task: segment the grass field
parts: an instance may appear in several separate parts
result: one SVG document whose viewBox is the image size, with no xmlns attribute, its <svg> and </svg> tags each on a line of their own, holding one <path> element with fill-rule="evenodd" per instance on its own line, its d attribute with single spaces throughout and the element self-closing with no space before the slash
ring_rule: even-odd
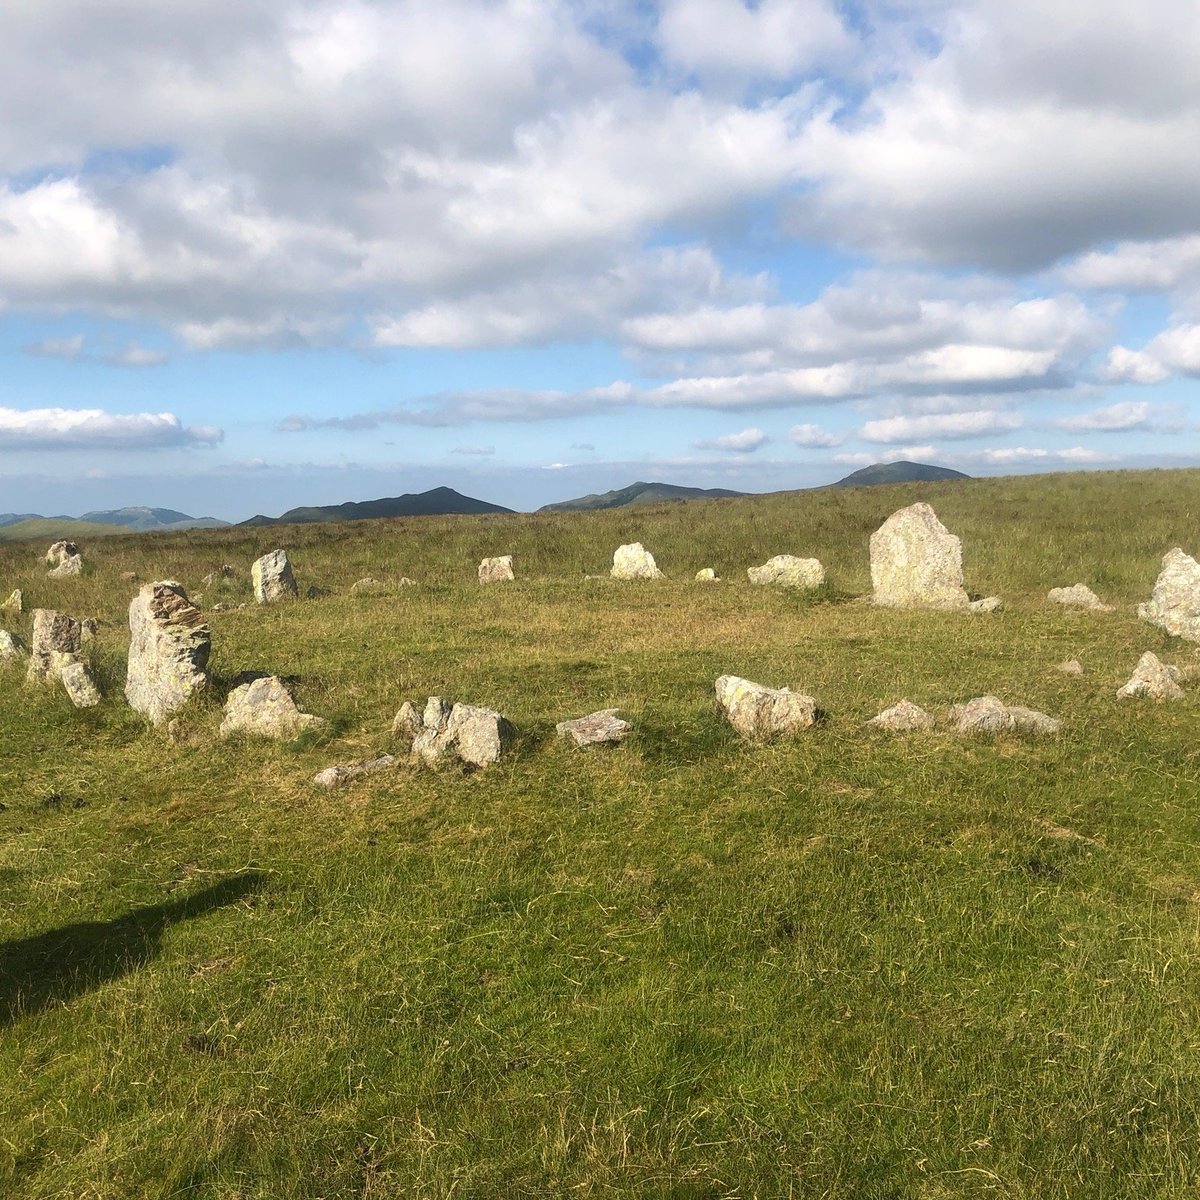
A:
<svg viewBox="0 0 1200 1200">
<path fill-rule="evenodd" d="M 1113 695 L 1145 649 L 1190 666 L 1195 650 L 1136 620 L 1169 547 L 1200 552 L 1200 471 L 1068 475 L 806 493 L 602 513 L 450 518 L 110 537 L 86 544 L 82 578 L 47 580 L 37 543 L 0 545 L 0 591 L 38 605 L 104 621 L 91 653 L 106 704 L 77 713 L 60 690 L 26 689 L 19 668 L 0 679 L 0 1195 L 27 1198 L 653 1197 L 658 1198 L 1166 1198 L 1200 1193 L 1200 702 L 1118 702 Z M 284 545 L 301 583 L 330 589 L 327 598 L 213 614 L 212 693 L 188 711 L 179 745 L 152 730 L 121 703 L 130 571 L 188 586 L 227 561 L 240 575 L 201 602 L 248 600 L 251 559 Z M 395 708 L 432 694 L 500 708 L 520 730 L 513 757 L 484 773 L 395 769 L 331 794 L 309 783 L 322 766 L 388 750 Z M 872 609 L 867 537 L 893 510 L 924 498 L 963 540 L 968 588 L 1006 600 L 993 616 Z M 947 732 L 883 735 L 862 723 L 905 695 L 943 717 L 951 703 L 989 692 L 1063 718 L 1060 736 L 964 740 Z M 292 677 L 301 707 L 332 720 L 328 734 L 280 744 L 216 738 L 227 681 L 252 668 Z M 817 696 L 829 721 L 788 743 L 743 745 L 713 712 L 712 681 L 726 671 Z M 832 583 L 816 598 L 747 585 L 744 569 L 780 552 L 821 558 Z M 636 728 L 622 747 L 580 753 L 554 739 L 555 721 L 616 705 Z M 670 579 L 650 585 L 591 580 L 625 541 L 643 541 Z M 1046 590 L 1084 580 L 1117 610 L 1077 614 L 1045 603 Z M 480 589 L 479 558 L 513 553 L 517 582 Z M 348 596 L 361 576 L 420 581 L 389 596 Z M 1069 656 L 1084 662 L 1081 680 L 1054 671 Z M 690 582 L 707 565 L 726 582 Z"/>
</svg>

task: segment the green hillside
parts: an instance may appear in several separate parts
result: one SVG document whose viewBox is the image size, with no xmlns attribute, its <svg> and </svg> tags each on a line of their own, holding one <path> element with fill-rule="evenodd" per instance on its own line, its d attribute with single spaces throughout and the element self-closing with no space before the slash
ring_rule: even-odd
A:
<svg viewBox="0 0 1200 1200">
<path fill-rule="evenodd" d="M 38 517 L 24 520 L 0 527 L 0 541 L 14 541 L 43 540 L 47 543 L 62 539 L 78 540 L 95 537 L 103 537 L 129 533 L 128 529 L 121 526 L 68 519 Z"/>
<path fill-rule="evenodd" d="M 725 499 L 738 497 L 745 494 L 725 489 L 705 489 L 660 483 L 636 482 L 628 487 L 601 494 L 590 494 L 586 496 L 543 506 L 542 512 L 565 511 L 584 511 L 617 508 L 635 505 L 660 504 L 665 502 L 704 499 Z"/>
</svg>

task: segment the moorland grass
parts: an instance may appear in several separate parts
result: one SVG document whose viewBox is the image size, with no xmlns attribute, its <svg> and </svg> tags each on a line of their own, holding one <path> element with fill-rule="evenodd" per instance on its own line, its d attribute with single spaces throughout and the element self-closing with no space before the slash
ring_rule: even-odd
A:
<svg viewBox="0 0 1200 1200">
<path fill-rule="evenodd" d="M 1199 550 L 1200 472 L 1087 474 L 818 492 L 599 513 L 441 518 L 113 537 L 86 546 L 82 578 L 47 580 L 35 543 L 0 546 L 0 592 L 104 621 L 91 653 L 107 703 L 80 713 L 56 690 L 26 689 L 17 670 L 0 677 L 0 1196 L 324 1198 L 550 1196 L 1176 1198 L 1200 1188 L 1200 808 L 1195 695 L 1168 706 L 1113 698 L 1144 649 L 1188 665 L 1194 651 L 1134 617 L 1171 545 Z M 208 588 L 203 605 L 247 600 L 249 561 L 283 544 L 302 584 L 329 588 L 327 598 L 213 614 L 212 693 L 188 709 L 175 745 L 121 704 L 129 570 L 189 587 L 225 561 L 239 577 Z M 389 723 L 400 702 L 432 694 L 497 706 L 521 731 L 514 756 L 485 772 L 393 770 L 331 795 L 309 783 L 320 767 L 392 748 Z M 1007 600 L 994 617 L 872 609 L 866 538 L 896 507 L 924 498 L 964 541 L 968 587 Z M 962 740 L 944 731 L 888 737 L 862 722 L 904 695 L 935 711 L 987 691 L 1063 718 L 1059 737 Z M 826 725 L 785 744 L 745 745 L 713 713 L 712 681 L 724 671 L 813 693 L 829 713 Z M 283 744 L 216 738 L 224 689 L 246 669 L 292 676 L 301 706 L 332 719 L 330 731 Z M 782 552 L 822 558 L 832 583 L 815 597 L 747 585 L 744 569 Z M 553 737 L 556 720 L 618 705 L 636 730 L 620 748 L 579 753 Z M 643 540 L 670 578 L 654 585 L 599 580 L 619 542 Z M 1046 589 L 1083 580 L 1117 608 L 1108 615 L 1048 606 Z M 475 563 L 500 552 L 515 555 L 517 582 L 480 589 Z M 346 594 L 362 575 L 421 582 L 379 597 Z M 1068 656 L 1085 663 L 1082 680 L 1053 671 Z M 718 586 L 688 582 L 703 565 L 726 577 Z"/>
</svg>

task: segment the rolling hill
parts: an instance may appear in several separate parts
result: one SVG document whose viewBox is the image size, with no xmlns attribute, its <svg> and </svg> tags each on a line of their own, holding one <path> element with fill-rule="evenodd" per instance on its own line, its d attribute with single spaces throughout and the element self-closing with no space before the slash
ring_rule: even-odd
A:
<svg viewBox="0 0 1200 1200">
<path fill-rule="evenodd" d="M 901 460 L 896 462 L 876 464 L 858 470 L 828 486 L 835 487 L 851 487 L 872 486 L 910 482 L 930 482 L 957 479 L 967 479 L 972 477 L 953 469 Z"/>
<path fill-rule="evenodd" d="M 512 513 L 510 509 L 463 495 L 448 487 L 438 487 L 425 492 L 361 502 L 347 502 L 339 505 L 300 507 L 289 510 L 276 519 L 259 515 L 240 523 L 244 526 L 259 526 L 359 520 L 392 517 L 450 515 L 474 515 L 490 513 Z"/>
<path fill-rule="evenodd" d="M 747 494 L 726 489 L 705 489 L 659 483 L 638 481 L 624 488 L 601 494 L 595 494 L 543 506 L 537 511 L 585 511 L 611 509 L 637 505 L 703 499 L 736 498 Z"/>
</svg>

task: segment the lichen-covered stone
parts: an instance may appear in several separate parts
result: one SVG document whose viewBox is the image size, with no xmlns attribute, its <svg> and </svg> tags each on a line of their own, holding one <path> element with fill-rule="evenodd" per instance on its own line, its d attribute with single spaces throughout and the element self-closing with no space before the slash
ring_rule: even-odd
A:
<svg viewBox="0 0 1200 1200">
<path fill-rule="evenodd" d="M 904 699 L 871 719 L 868 724 L 890 732 L 903 732 L 928 729 L 934 727 L 934 718 L 918 705 Z"/>
<path fill-rule="evenodd" d="M 640 579 L 655 580 L 664 578 L 663 574 L 658 568 L 652 554 L 644 548 L 640 542 L 620 546 L 614 553 L 610 574 L 612 578 L 623 580 L 636 580 Z"/>
<path fill-rule="evenodd" d="M 22 639 L 17 635 L 5 630 L 0 630 L 0 663 L 19 661 L 23 659 L 28 655 L 28 651 Z"/>
<path fill-rule="evenodd" d="M 223 737 L 239 733 L 278 739 L 292 738 L 305 730 L 321 728 L 328 723 L 323 719 L 303 712 L 299 709 L 285 684 L 277 676 L 266 676 L 236 687 L 227 698 L 219 733 Z"/>
<path fill-rule="evenodd" d="M 1176 636 L 1195 642 L 1200 642 L 1200 564 L 1180 549 L 1174 547 L 1162 560 L 1162 569 L 1154 587 L 1150 601 L 1138 606 L 1138 616 Z"/>
<path fill-rule="evenodd" d="M 74 661 L 63 666 L 60 672 L 60 678 L 69 697 L 76 708 L 86 708 L 93 707 L 101 703 L 101 696 L 88 665 L 81 661 Z"/>
<path fill-rule="evenodd" d="M 750 583 L 757 585 L 775 585 L 805 589 L 816 589 L 825 582 L 825 571 L 820 561 L 814 558 L 801 558 L 787 554 L 774 556 L 761 566 L 749 568 L 747 572 Z"/>
<path fill-rule="evenodd" d="M 251 574 L 254 595 L 257 602 L 263 604 L 296 597 L 298 593 L 298 587 L 286 552 L 282 549 L 277 549 L 256 560 L 252 565 Z"/>
<path fill-rule="evenodd" d="M 478 569 L 478 582 L 482 584 L 510 581 L 514 580 L 513 559 L 511 555 L 483 559 L 480 563 Z"/>
<path fill-rule="evenodd" d="M 718 706 L 727 720 L 744 737 L 754 739 L 793 734 L 813 726 L 818 721 L 819 711 L 815 698 L 792 692 L 787 688 L 775 689 L 735 676 L 726 675 L 716 679 L 715 689 Z"/>
<path fill-rule="evenodd" d="M 130 643 L 125 694 L 130 705 L 156 725 L 162 725 L 198 690 L 207 685 L 206 667 L 211 647 L 210 628 L 200 610 L 190 602 L 182 585 L 175 581 L 154 581 L 143 586 L 129 606 Z"/>
<path fill-rule="evenodd" d="M 598 711 L 579 718 L 558 723 L 555 732 L 560 736 L 569 738 L 579 747 L 588 745 L 620 742 L 632 729 L 631 724 L 617 716 L 618 709 L 613 708 Z"/>
<path fill-rule="evenodd" d="M 81 643 L 81 632 L 79 623 L 66 614 L 52 610 L 35 609 L 33 613 L 33 626 L 30 650 L 30 660 L 26 677 L 28 681 L 45 683 L 57 680 L 61 674 L 62 668 L 80 659 Z"/>
<path fill-rule="evenodd" d="M 329 789 L 344 786 L 361 777 L 393 767 L 397 761 L 393 756 L 385 754 L 372 759 L 345 764 L 334 765 L 319 772 L 313 779 L 314 784 Z"/>
<path fill-rule="evenodd" d="M 967 610 L 971 604 L 963 583 L 961 541 L 942 525 L 931 506 L 925 503 L 916 503 L 893 514 L 870 538 L 870 553 L 874 603 L 879 606 Z"/>
<path fill-rule="evenodd" d="M 1146 652 L 1141 656 L 1131 678 L 1116 693 L 1119 698 L 1144 697 L 1161 701 L 1182 699 L 1184 693 L 1179 683 L 1182 675 L 1178 668 L 1164 663 L 1152 652 Z"/>
<path fill-rule="evenodd" d="M 1085 584 L 1081 582 L 1069 587 L 1059 587 L 1051 589 L 1046 596 L 1049 602 L 1059 604 L 1064 606 L 1104 612 L 1111 611 L 1111 607 L 1102 602 L 1098 595 Z"/>
<path fill-rule="evenodd" d="M 412 740 L 411 755 L 429 765 L 434 765 L 451 752 L 464 763 L 474 767 L 483 767 L 497 762 L 511 743 L 514 731 L 507 719 L 493 709 L 463 704 L 451 704 L 439 697 L 429 697 L 422 715 L 420 728 Z M 407 715 L 401 733 L 411 724 Z"/>
<path fill-rule="evenodd" d="M 1057 733 L 1062 725 L 1060 721 L 1045 714 L 1022 706 L 1007 706 L 998 698 L 990 695 L 978 697 L 952 708 L 950 719 L 960 734 L 994 734 L 1019 731 L 1043 734 Z"/>
</svg>

